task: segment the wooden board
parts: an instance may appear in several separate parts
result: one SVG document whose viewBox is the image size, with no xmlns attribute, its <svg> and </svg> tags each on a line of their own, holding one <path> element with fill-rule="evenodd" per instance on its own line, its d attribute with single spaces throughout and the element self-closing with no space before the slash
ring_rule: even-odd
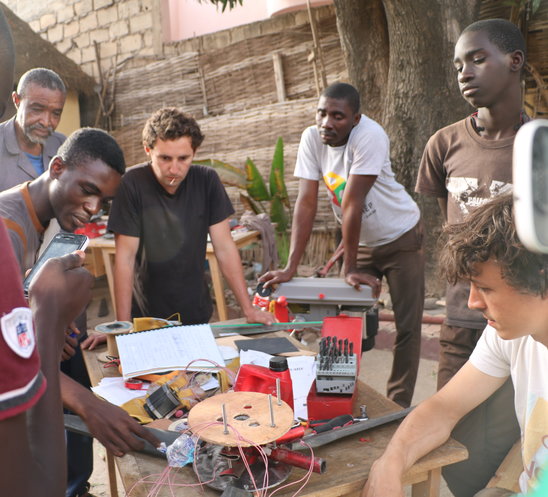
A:
<svg viewBox="0 0 548 497">
<path fill-rule="evenodd" d="M 203 440 L 218 445 L 235 447 L 240 446 L 263 445 L 274 441 L 286 433 L 291 427 L 293 423 L 293 410 L 283 401 L 278 402 L 275 397 L 271 397 L 271 405 L 274 424 L 272 426 L 269 396 L 263 393 L 249 392 L 230 392 L 223 394 L 219 394 L 204 400 L 193 407 L 189 413 L 188 422 L 193 433 L 199 436 Z M 223 405 L 227 420 L 227 429 L 226 434 L 223 421 Z"/>
</svg>

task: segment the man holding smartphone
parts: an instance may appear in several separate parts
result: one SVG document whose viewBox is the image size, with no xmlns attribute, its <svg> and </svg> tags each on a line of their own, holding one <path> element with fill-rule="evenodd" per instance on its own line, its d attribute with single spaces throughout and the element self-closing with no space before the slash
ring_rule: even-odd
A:
<svg viewBox="0 0 548 497">
<path fill-rule="evenodd" d="M 0 279 L 6 287 L 0 294 L 0 377 L 0 441 L 0 465 L 7 476 L 0 481 L 0 494 L 12 496 L 29 495 L 62 495 L 66 484 L 66 463 L 63 450 L 64 436 L 59 385 L 59 364 L 66 326 L 89 300 L 92 281 L 91 275 L 82 269 L 83 255 L 74 254 L 49 262 L 40 273 L 31 289 L 29 310 L 23 296 L 18 265 L 5 227 L 0 222 Z M 0 115 L 4 113 L 6 99 L 11 89 L 14 64 L 14 49 L 10 31 L 1 9 L 0 11 Z"/>
<path fill-rule="evenodd" d="M 69 136 L 49 165 L 49 169 L 35 180 L 0 193 L 0 214 L 8 228 L 13 247 L 23 273 L 34 265 L 44 230 L 52 219 L 56 219 L 62 229 L 71 232 L 87 223 L 101 208 L 102 202 L 114 196 L 125 168 L 123 153 L 113 138 L 104 131 L 91 128 L 84 128 L 73 133 Z M 65 408 L 77 414 L 85 421 L 93 435 L 112 453 L 118 456 L 142 446 L 132 434 L 136 435 L 155 443 L 144 429 L 120 408 L 98 399 L 90 390 L 63 373 L 61 377 L 61 391 Z M 87 440 L 87 447 L 81 447 L 70 460 L 78 466 L 68 470 L 75 475 L 66 493 L 71 497 L 85 495 L 87 491 L 87 482 L 92 470 L 91 440 Z M 87 467 L 86 472 L 82 472 L 82 467 Z"/>
</svg>

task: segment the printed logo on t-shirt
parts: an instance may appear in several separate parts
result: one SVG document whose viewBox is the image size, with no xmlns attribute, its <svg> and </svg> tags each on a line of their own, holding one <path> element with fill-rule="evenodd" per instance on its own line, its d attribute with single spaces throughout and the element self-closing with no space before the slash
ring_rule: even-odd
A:
<svg viewBox="0 0 548 497">
<path fill-rule="evenodd" d="M 329 192 L 331 199 L 332 203 L 341 208 L 342 203 L 342 199 L 344 191 L 346 184 L 346 180 L 342 177 L 331 171 L 326 173 L 323 177 L 325 183 Z"/>
<path fill-rule="evenodd" d="M 548 400 L 534 395 L 529 402 L 532 407 L 526 415 L 526 423 L 524 431 L 522 443 L 523 443 L 522 453 L 525 470 L 520 477 L 520 488 L 529 490 L 535 487 L 537 481 L 542 468 L 544 468 L 548 462 Z"/>
<path fill-rule="evenodd" d="M 12 350 L 15 353 L 21 357 L 26 359 L 30 357 L 35 347 L 35 339 L 31 309 L 24 307 L 15 308 L 9 313 L 3 316 L 0 320 L 0 325 L 2 329 L 2 334 L 5 342 Z"/>
<path fill-rule="evenodd" d="M 457 207 L 462 216 L 467 215 L 476 208 L 484 204 L 494 197 L 510 190 L 511 184 L 493 180 L 489 184 L 483 183 L 480 185 L 477 178 L 460 177 L 449 177 L 446 186 L 452 201 Z"/>
</svg>

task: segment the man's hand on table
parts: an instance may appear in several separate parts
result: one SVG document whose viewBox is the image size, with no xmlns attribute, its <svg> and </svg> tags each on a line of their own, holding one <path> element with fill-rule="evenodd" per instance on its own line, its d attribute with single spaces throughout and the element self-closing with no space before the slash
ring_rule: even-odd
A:
<svg viewBox="0 0 548 497">
<path fill-rule="evenodd" d="M 292 279 L 295 273 L 294 271 L 286 268 L 284 269 L 269 271 L 261 276 L 258 281 L 261 283 L 264 283 L 264 288 L 270 287 L 270 286 L 281 283 L 286 282 Z"/>
<path fill-rule="evenodd" d="M 370 470 L 367 482 L 362 492 L 361 497 L 404 497 L 403 486 L 401 482 L 401 476 L 394 469 L 394 464 L 384 461 L 382 457 L 373 463 Z"/>
<path fill-rule="evenodd" d="M 381 280 L 370 274 L 356 271 L 348 271 L 345 276 L 345 280 L 347 284 L 354 287 L 356 290 L 360 290 L 360 285 L 364 284 L 372 288 L 372 294 L 374 298 L 378 298 L 380 294 L 382 285 Z"/>
<path fill-rule="evenodd" d="M 248 323 L 258 323 L 268 325 L 270 325 L 276 322 L 275 316 L 269 312 L 268 312 L 252 307 L 245 313 L 246 319 Z"/>
<path fill-rule="evenodd" d="M 63 361 L 67 360 L 74 356 L 76 352 L 76 348 L 78 347 L 78 341 L 77 336 L 81 333 L 74 322 L 71 322 L 67 328 L 65 332 L 65 343 L 63 347 L 61 359 Z"/>
<path fill-rule="evenodd" d="M 81 349 L 87 349 L 92 350 L 96 347 L 106 342 L 107 339 L 105 334 L 101 333 L 91 333 L 81 344 Z"/>
<path fill-rule="evenodd" d="M 86 424 L 91 434 L 109 451 L 114 455 L 120 457 L 130 451 L 141 450 L 144 446 L 143 442 L 135 437 L 136 435 L 148 441 L 156 448 L 160 443 L 153 435 L 130 416 L 124 410 L 119 407 L 97 398 L 94 398 L 83 412 L 79 413 Z"/>
</svg>

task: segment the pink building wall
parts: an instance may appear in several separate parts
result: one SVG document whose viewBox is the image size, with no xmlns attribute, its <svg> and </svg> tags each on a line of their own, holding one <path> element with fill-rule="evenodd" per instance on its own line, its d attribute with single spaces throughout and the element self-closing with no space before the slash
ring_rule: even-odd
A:
<svg viewBox="0 0 548 497">
<path fill-rule="evenodd" d="M 305 9 L 307 4 L 306 0 L 244 0 L 243 5 L 230 10 L 228 8 L 223 12 L 213 4 L 206 2 L 201 3 L 196 0 L 167 0 L 167 15 L 163 18 L 167 20 L 169 32 L 165 34 L 165 41 L 176 41 L 206 34 L 265 19 L 273 15 L 289 12 L 294 10 Z M 311 0 L 311 6 L 319 6 L 332 3 L 332 0 Z"/>
</svg>

